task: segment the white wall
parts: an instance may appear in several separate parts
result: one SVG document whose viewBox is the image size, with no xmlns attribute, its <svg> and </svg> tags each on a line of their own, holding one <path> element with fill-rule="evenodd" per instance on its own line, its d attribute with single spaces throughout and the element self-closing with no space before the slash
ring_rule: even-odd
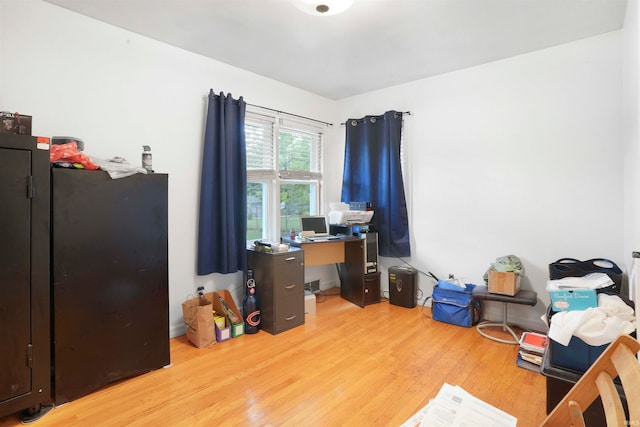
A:
<svg viewBox="0 0 640 427">
<path fill-rule="evenodd" d="M 639 102 L 640 94 L 640 87 L 638 83 L 638 75 L 640 68 L 640 53 L 639 32 L 640 8 L 636 0 L 629 0 L 627 6 L 624 28 L 623 48 L 623 118 L 622 135 L 624 146 L 624 193 L 625 197 L 624 210 L 625 216 L 624 255 L 631 265 L 630 257 L 633 251 L 640 251 L 640 219 L 638 215 L 640 211 L 638 192 L 640 188 L 640 139 L 638 125 L 640 118 Z M 635 295 L 632 295 L 636 304 L 636 312 L 640 314 L 640 284 L 635 282 Z M 637 282 L 638 276 L 637 271 L 634 277 Z"/>
<path fill-rule="evenodd" d="M 86 153 L 101 157 L 121 156 L 138 165 L 142 144 L 152 145 L 155 170 L 169 174 L 169 267 L 171 336 L 183 333 L 180 303 L 201 284 L 209 290 L 241 286 L 239 275 L 197 277 L 195 271 L 200 155 L 208 89 L 244 96 L 247 101 L 335 123 L 327 132 L 325 202 L 340 200 L 344 131 L 340 122 L 367 114 L 379 114 L 391 108 L 413 113 L 404 121 L 413 255 L 409 260 L 418 268 L 443 276 L 451 272 L 477 283 L 495 257 L 513 253 L 524 261 L 526 272 L 524 287 L 537 290 L 541 301 L 535 309 L 510 310 L 510 317 L 524 324 L 534 324 L 548 302 L 544 289 L 548 263 L 562 257 L 609 257 L 622 267 L 629 254 L 623 251 L 623 188 L 621 130 L 621 32 L 616 32 L 335 102 L 75 14 L 39 0 L 0 0 L 0 108 L 34 115 L 33 132 L 39 135 L 73 135 L 86 141 Z M 333 271 L 308 269 L 308 279 L 332 277 Z M 420 286 L 425 295 L 431 294 L 431 281 L 420 277 Z M 385 266 L 400 264 L 397 260 L 387 259 Z"/>
<path fill-rule="evenodd" d="M 96 21 L 38 0 L 0 0 L 0 109 L 33 115 L 33 134 L 42 136 L 69 135 L 84 140 L 86 154 L 106 158 L 120 156 L 139 166 L 143 143 L 151 145 L 155 171 L 169 174 L 169 271 L 171 336 L 184 333 L 180 304 L 202 284 L 209 291 L 242 286 L 240 274 L 196 276 L 196 267 L 198 204 L 202 140 L 207 97 L 210 88 L 243 97 L 248 102 L 331 122 L 334 112 L 334 102 L 274 81 Z"/>
<path fill-rule="evenodd" d="M 549 300 L 545 290 L 549 263 L 563 257 L 583 259 L 605 256 L 624 268 L 622 211 L 621 74 L 620 31 L 603 35 L 575 42 L 358 96 L 338 102 L 341 119 L 355 118 L 392 109 L 412 112 L 405 120 L 405 142 L 412 249 L 411 264 L 423 271 L 431 271 L 441 277 L 453 272 L 473 283 L 481 283 L 484 273 L 496 257 L 512 254 L 519 256 L 525 267 L 523 287 L 537 291 L 539 302 L 535 309 L 509 306 L 510 319 L 535 327 Z M 425 296 L 431 294 L 433 281 L 421 275 L 420 288 Z M 402 264 L 396 259 L 387 259 L 385 266 Z M 495 317 L 498 307 L 489 306 L 489 314 Z"/>
</svg>

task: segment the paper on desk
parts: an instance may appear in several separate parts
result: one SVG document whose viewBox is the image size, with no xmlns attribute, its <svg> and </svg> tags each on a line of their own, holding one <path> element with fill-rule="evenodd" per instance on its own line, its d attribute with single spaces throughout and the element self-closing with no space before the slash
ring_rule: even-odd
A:
<svg viewBox="0 0 640 427">
<path fill-rule="evenodd" d="M 451 386 L 445 382 L 436 397 L 430 402 L 419 426 L 424 427 L 516 427 L 517 422 L 516 418 L 492 406 L 473 396 L 458 386 Z"/>
</svg>

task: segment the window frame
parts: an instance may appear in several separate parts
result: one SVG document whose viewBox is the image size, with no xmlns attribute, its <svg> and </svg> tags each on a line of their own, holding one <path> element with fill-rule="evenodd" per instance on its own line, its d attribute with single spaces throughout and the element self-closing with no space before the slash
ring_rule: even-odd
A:
<svg viewBox="0 0 640 427">
<path fill-rule="evenodd" d="M 265 151 L 270 154 L 272 169 L 249 169 L 250 150 L 247 145 L 247 184 L 256 183 L 262 184 L 264 193 L 262 201 L 264 205 L 262 215 L 262 239 L 268 241 L 279 241 L 281 236 L 281 184 L 299 184 L 315 186 L 315 197 L 309 201 L 310 215 L 320 215 L 322 200 L 324 161 L 324 151 L 325 125 L 306 119 L 280 112 L 265 112 L 258 107 L 248 106 L 245 117 L 245 130 L 248 124 L 255 124 L 270 125 L 271 129 L 265 132 L 270 139 L 271 148 Z M 279 152 L 281 131 L 286 133 L 286 130 L 302 133 L 308 133 L 312 138 L 311 144 L 316 144 L 316 148 L 312 148 L 311 157 L 312 164 L 309 169 L 314 169 L 314 164 L 317 170 L 302 171 L 280 170 L 279 165 Z M 311 189 L 310 197 L 314 196 Z M 254 238 L 247 241 L 252 242 Z"/>
</svg>

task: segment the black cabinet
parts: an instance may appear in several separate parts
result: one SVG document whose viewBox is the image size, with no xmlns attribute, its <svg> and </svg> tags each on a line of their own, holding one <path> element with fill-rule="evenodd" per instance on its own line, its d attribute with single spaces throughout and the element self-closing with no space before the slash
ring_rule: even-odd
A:
<svg viewBox="0 0 640 427">
<path fill-rule="evenodd" d="M 256 282 L 256 289 L 261 311 L 261 329 L 273 334 L 280 333 L 300 325 L 304 324 L 304 251 L 292 247 L 289 251 L 279 252 L 257 252 L 253 250 L 248 250 L 248 268 L 254 271 L 254 275 Z"/>
<path fill-rule="evenodd" d="M 167 197 L 168 176 L 164 174 L 139 174 L 114 180 L 105 172 L 53 168 L 51 172 L 52 267 L 53 327 L 53 398 L 58 405 L 89 393 L 114 381 L 151 371 L 169 364 Z"/>
<path fill-rule="evenodd" d="M 36 137 L 0 133 L 0 355 L 0 417 L 25 409 L 39 408 L 41 403 L 50 403 L 50 326 L 49 253 L 49 143 L 39 144 Z"/>
</svg>

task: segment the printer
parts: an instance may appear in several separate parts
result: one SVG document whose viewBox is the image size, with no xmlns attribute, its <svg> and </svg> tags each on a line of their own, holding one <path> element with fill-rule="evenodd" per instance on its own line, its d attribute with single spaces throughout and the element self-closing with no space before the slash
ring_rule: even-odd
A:
<svg viewBox="0 0 640 427">
<path fill-rule="evenodd" d="M 338 202 L 332 202 L 330 205 L 329 221 L 330 225 L 355 224 L 366 224 L 370 222 L 374 213 L 372 210 L 351 210 L 349 204 Z"/>
</svg>

